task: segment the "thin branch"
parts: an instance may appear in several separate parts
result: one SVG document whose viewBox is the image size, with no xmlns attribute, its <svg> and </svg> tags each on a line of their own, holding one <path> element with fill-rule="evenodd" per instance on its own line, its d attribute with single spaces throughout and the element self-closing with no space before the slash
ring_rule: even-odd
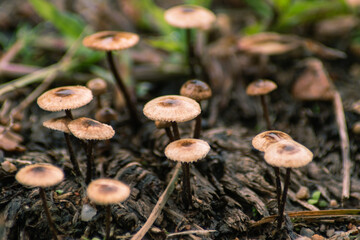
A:
<svg viewBox="0 0 360 240">
<path fill-rule="evenodd" d="M 213 233 L 218 231 L 216 230 L 188 230 L 190 231 L 185 231 L 181 232 L 173 233 L 167 235 L 167 238 L 176 236 L 185 235 L 195 234 L 198 235 L 208 235 L 209 233 Z"/>
<path fill-rule="evenodd" d="M 174 170 L 173 175 L 170 181 L 162 195 L 160 197 L 157 203 L 153 209 L 149 217 L 143 226 L 131 239 L 132 240 L 139 240 L 143 239 L 143 238 L 157 218 L 160 214 L 168 199 L 173 191 L 175 187 L 175 182 L 177 181 L 179 173 L 181 168 L 181 164 L 177 163 Z"/>
</svg>

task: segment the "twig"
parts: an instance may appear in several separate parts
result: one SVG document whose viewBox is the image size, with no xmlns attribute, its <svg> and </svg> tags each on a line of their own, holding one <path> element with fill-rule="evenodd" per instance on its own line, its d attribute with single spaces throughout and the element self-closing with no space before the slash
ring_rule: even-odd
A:
<svg viewBox="0 0 360 240">
<path fill-rule="evenodd" d="M 19 40 L 16 41 L 6 53 L 1 56 L 0 61 L 0 74 L 1 72 L 3 67 L 9 63 L 16 55 L 22 48 L 24 44 L 24 41 L 19 39 Z"/>
<path fill-rule="evenodd" d="M 173 175 L 170 181 L 162 195 L 160 197 L 158 201 L 152 211 L 149 217 L 143 226 L 131 239 L 132 240 L 139 240 L 143 239 L 143 238 L 150 228 L 154 222 L 160 214 L 162 209 L 165 205 L 168 199 L 173 191 L 175 187 L 175 183 L 178 178 L 179 172 L 181 168 L 181 164 L 177 163 L 174 170 Z"/>
<path fill-rule="evenodd" d="M 168 234 L 167 237 L 168 238 L 181 235 L 188 235 L 192 234 L 203 235 L 208 235 L 209 233 L 213 233 L 218 231 L 216 230 L 188 230 L 190 231 L 186 231 L 174 233 Z"/>
<path fill-rule="evenodd" d="M 70 47 L 63 57 L 59 62 L 59 68 L 56 69 L 48 74 L 39 86 L 29 95 L 15 108 L 10 112 L 10 116 L 14 117 L 18 115 L 28 106 L 41 94 L 51 85 L 60 71 L 68 68 L 68 67 L 71 63 L 73 57 L 78 49 L 81 42 L 80 40 L 82 39 L 81 35 L 77 41 Z"/>
<path fill-rule="evenodd" d="M 342 198 L 342 200 L 347 199 L 349 198 L 350 194 L 350 181 L 351 167 L 352 163 L 351 162 L 350 157 L 349 138 L 348 138 L 346 122 L 341 97 L 338 91 L 334 91 L 333 101 L 336 118 L 336 121 L 339 129 L 339 133 L 341 144 L 342 157 L 343 165 Z"/>
<path fill-rule="evenodd" d="M 10 76 L 8 77 L 16 76 L 14 77 L 22 76 L 28 74 L 30 74 L 39 70 L 41 68 L 28 65 L 18 64 L 12 63 L 8 63 L 8 64 L 1 66 L 0 67 L 0 75 L 3 76 Z"/>
<path fill-rule="evenodd" d="M 328 217 L 332 217 L 330 218 L 337 217 L 352 216 L 356 215 L 360 215 L 360 209 L 340 209 L 336 210 L 329 210 L 309 211 L 303 211 L 289 212 L 285 213 L 291 218 L 293 218 L 302 219 L 300 218 L 307 219 L 313 218 Z M 251 224 L 251 228 L 260 226 L 260 225 L 273 222 L 277 217 L 277 215 L 271 215 Z"/>
</svg>

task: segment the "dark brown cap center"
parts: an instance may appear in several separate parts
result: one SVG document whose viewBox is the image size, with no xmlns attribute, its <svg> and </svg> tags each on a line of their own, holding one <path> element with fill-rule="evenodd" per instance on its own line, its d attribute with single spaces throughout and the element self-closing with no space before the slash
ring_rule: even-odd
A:
<svg viewBox="0 0 360 240">
<path fill-rule="evenodd" d="M 172 107 L 178 105 L 179 105 L 179 101 L 175 99 L 167 98 L 169 99 L 164 99 L 163 101 L 159 102 L 159 105 L 163 107 Z"/>
<path fill-rule="evenodd" d="M 46 171 L 46 169 L 44 167 L 40 166 L 34 168 L 33 169 L 32 167 L 31 172 L 37 173 L 41 173 Z"/>
<path fill-rule="evenodd" d="M 186 6 L 188 7 L 183 7 L 182 10 L 183 13 L 190 13 L 195 11 L 195 9 L 191 7 Z"/>
<path fill-rule="evenodd" d="M 193 145 L 193 142 L 191 141 L 182 141 L 181 144 L 182 147 L 189 147 Z"/>
<path fill-rule="evenodd" d="M 101 124 L 95 121 L 93 121 L 88 119 L 84 121 L 84 125 L 86 125 L 88 127 L 96 127 L 101 125 Z"/>
<path fill-rule="evenodd" d="M 116 192 L 117 191 L 117 187 L 104 184 L 101 184 L 99 187 L 99 192 L 102 193 L 107 194 L 105 193 L 109 193 Z"/>
<path fill-rule="evenodd" d="M 69 89 L 60 89 L 56 91 L 55 94 L 57 96 L 61 97 L 65 97 L 70 96 L 75 94 L 75 92 L 73 90 Z"/>
<path fill-rule="evenodd" d="M 299 150 L 296 146 L 285 144 L 287 145 L 280 146 L 282 147 L 278 149 L 278 153 L 281 154 L 285 153 L 286 152 L 288 154 L 294 154 L 298 152 Z"/>
</svg>

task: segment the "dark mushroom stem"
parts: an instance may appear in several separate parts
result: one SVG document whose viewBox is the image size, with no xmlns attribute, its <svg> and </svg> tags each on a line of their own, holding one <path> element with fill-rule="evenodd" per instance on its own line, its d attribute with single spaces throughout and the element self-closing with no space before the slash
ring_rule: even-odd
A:
<svg viewBox="0 0 360 240">
<path fill-rule="evenodd" d="M 183 177 L 183 201 L 186 209 L 188 209 L 192 202 L 191 194 L 190 177 L 190 163 L 182 163 Z"/>
<path fill-rule="evenodd" d="M 100 94 L 96 96 L 97 108 L 97 109 L 101 109 L 102 108 L 101 95 L 102 94 Z"/>
<path fill-rule="evenodd" d="M 196 77 L 195 68 L 195 55 L 193 46 L 192 41 L 191 33 L 191 29 L 187 28 L 189 29 L 185 29 L 185 33 L 187 48 L 187 55 L 189 68 L 190 72 L 190 76 L 191 78 L 195 78 Z"/>
<path fill-rule="evenodd" d="M 82 178 L 83 176 L 79 167 L 78 162 L 76 158 L 75 154 L 70 141 L 70 136 L 69 134 L 64 132 L 64 135 L 68 149 L 69 154 L 71 163 L 72 163 L 74 170 L 77 176 Z"/>
<path fill-rule="evenodd" d="M 134 128 L 136 128 L 141 125 L 141 122 L 138 117 L 136 109 L 136 100 L 134 95 L 131 96 L 122 79 L 116 68 L 113 57 L 112 52 L 113 51 L 107 51 L 106 54 L 110 69 L 118 86 L 123 94 L 123 95 L 125 99 L 126 105 L 130 114 L 132 121 L 131 121 Z"/>
<path fill-rule="evenodd" d="M 278 230 L 280 230 L 282 225 L 284 213 L 286 200 L 287 196 L 288 188 L 290 180 L 291 168 L 287 168 L 286 171 L 284 186 L 283 192 L 282 195 L 281 204 L 279 208 L 278 219 L 277 231 Z"/>
<path fill-rule="evenodd" d="M 51 217 L 49 209 L 47 204 L 45 192 L 43 188 L 41 187 L 39 187 L 40 192 L 40 196 L 42 200 L 43 204 L 43 206 L 45 213 L 46 217 L 48 221 L 49 226 L 55 240 L 58 240 L 57 236 L 57 232 L 55 226 L 55 225 Z"/>
<path fill-rule="evenodd" d="M 180 135 L 177 123 L 173 121 L 171 122 L 174 135 L 174 140 L 178 140 L 180 139 Z"/>
<path fill-rule="evenodd" d="M 106 233 L 105 240 L 108 240 L 110 236 L 110 229 L 111 213 L 111 207 L 112 206 L 108 205 L 106 207 Z"/>
<path fill-rule="evenodd" d="M 261 103 L 263 110 L 263 116 L 266 122 L 267 128 L 269 130 L 273 129 L 272 128 L 272 127 L 269 116 L 267 104 L 265 99 L 265 95 L 260 95 Z"/>
<path fill-rule="evenodd" d="M 280 172 L 279 167 L 273 167 L 276 179 L 276 186 L 277 202 L 278 210 L 279 210 L 281 203 L 281 189 Z"/>
<path fill-rule="evenodd" d="M 92 174 L 93 170 L 94 159 L 93 152 L 93 146 L 94 142 L 93 140 L 89 140 L 87 143 L 86 147 L 87 163 L 87 169 L 85 183 L 88 184 L 91 182 L 93 173 Z"/>
<path fill-rule="evenodd" d="M 201 130 L 201 126 L 202 118 L 201 113 L 196 117 L 195 122 L 195 124 L 194 135 L 193 135 L 195 139 L 199 139 L 200 137 Z"/>
<path fill-rule="evenodd" d="M 165 127 L 165 131 L 171 143 L 172 142 L 175 140 L 170 128 L 171 127 Z"/>
<path fill-rule="evenodd" d="M 70 109 L 66 109 L 68 110 L 65 110 L 65 113 L 68 118 L 72 120 L 74 119 L 72 113 Z"/>
</svg>

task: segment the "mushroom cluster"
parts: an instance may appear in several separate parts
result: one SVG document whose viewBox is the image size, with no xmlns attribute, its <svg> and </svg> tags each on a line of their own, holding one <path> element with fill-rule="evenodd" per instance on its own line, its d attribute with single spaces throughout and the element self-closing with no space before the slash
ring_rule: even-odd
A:
<svg viewBox="0 0 360 240">
<path fill-rule="evenodd" d="M 313 160 L 313 155 L 311 151 L 304 146 L 295 141 L 287 134 L 283 132 L 274 130 L 275 131 L 269 131 L 263 132 L 255 136 L 252 141 L 252 144 L 254 148 L 264 153 L 264 158 L 267 163 L 277 169 L 275 172 L 277 179 L 276 184 L 277 192 L 278 214 L 278 220 L 277 229 L 280 230 L 282 225 L 285 206 L 290 178 L 291 169 L 296 168 L 303 167 Z M 282 167 L 286 169 L 286 173 L 285 178 L 283 191 L 281 193 L 280 180 L 279 168 Z"/>
</svg>

